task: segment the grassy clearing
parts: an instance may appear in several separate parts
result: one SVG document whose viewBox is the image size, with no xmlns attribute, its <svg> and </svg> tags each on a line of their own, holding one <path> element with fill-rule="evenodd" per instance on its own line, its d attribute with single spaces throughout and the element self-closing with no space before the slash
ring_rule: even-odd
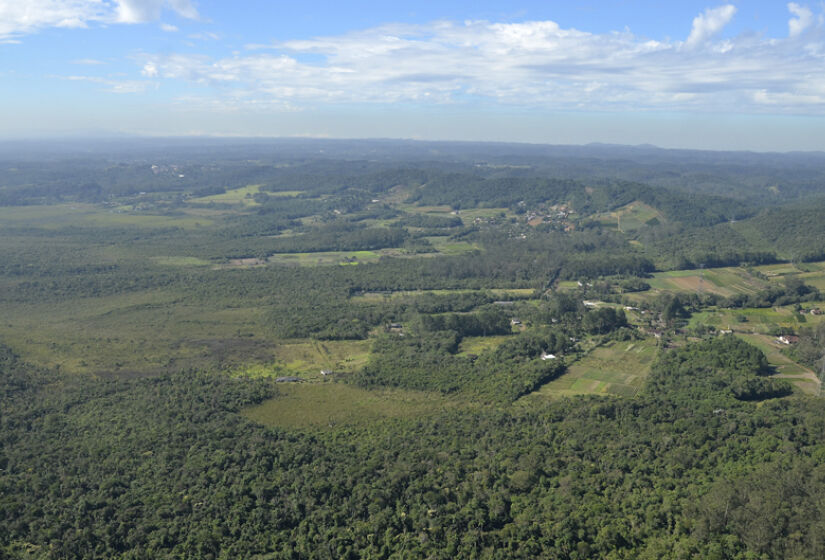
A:
<svg viewBox="0 0 825 560">
<path fill-rule="evenodd" d="M 311 340 L 296 342 L 280 343 L 273 350 L 276 359 L 275 363 L 281 365 L 294 373 L 298 373 L 305 377 L 315 377 L 320 378 L 320 370 L 327 369 L 337 373 L 351 372 L 365 365 L 368 359 L 372 343 L 370 340 L 343 341 L 323 341 Z"/>
<path fill-rule="evenodd" d="M 745 269 L 737 267 L 728 267 L 715 269 L 700 269 L 673 271 L 655 273 L 651 279 L 646 280 L 654 290 L 661 292 L 666 291 L 697 293 L 714 293 L 726 297 L 736 294 L 754 294 L 768 287 L 768 282 L 748 273 Z"/>
<path fill-rule="evenodd" d="M 657 341 L 651 338 L 642 341 L 630 342 L 614 342 L 607 345 L 598 347 L 576 362 L 570 365 L 562 376 L 544 385 L 539 390 L 524 398 L 551 398 L 587 394 L 609 394 L 621 396 L 636 396 L 649 372 L 657 351 Z"/>
<path fill-rule="evenodd" d="M 661 213 L 656 209 L 642 202 L 636 201 L 611 212 L 598 215 L 595 219 L 605 225 L 618 228 L 620 226 L 621 232 L 634 231 L 646 226 L 647 222 L 655 218 L 661 222 L 665 220 Z"/>
<path fill-rule="evenodd" d="M 377 262 L 382 255 L 380 251 L 336 251 L 334 252 L 292 253 L 281 253 L 272 255 L 268 258 L 270 263 L 285 265 L 304 266 L 343 265 L 363 264 Z"/>
<path fill-rule="evenodd" d="M 306 266 L 351 265 L 374 263 L 384 257 L 424 258 L 434 256 L 438 253 L 408 254 L 403 249 L 393 248 L 386 248 L 373 251 L 341 251 L 298 253 L 280 253 L 271 255 L 268 259 L 270 263 L 283 265 Z M 457 255 L 475 251 L 480 248 L 475 244 L 461 241 L 455 242 L 439 236 L 426 238 L 432 242 L 437 252 L 446 255 Z"/>
<path fill-rule="evenodd" d="M 435 289 L 431 290 L 416 290 L 412 291 L 406 290 L 392 292 L 388 293 L 380 292 L 369 292 L 354 296 L 349 300 L 353 302 L 367 302 L 385 299 L 394 299 L 421 296 L 426 294 L 443 295 L 477 292 L 479 290 L 469 289 Z M 493 288 L 483 290 L 503 300 L 507 300 L 516 297 L 530 296 L 534 294 L 535 290 L 531 288 Z"/>
<path fill-rule="evenodd" d="M 228 204 L 241 204 L 245 206 L 253 206 L 257 204 L 252 197 L 260 191 L 261 185 L 250 185 L 242 188 L 229 190 L 223 193 L 202 197 L 193 198 L 189 200 L 194 203 L 211 203 L 209 202 Z"/>
<path fill-rule="evenodd" d="M 511 335 L 496 335 L 494 336 L 465 337 L 459 345 L 459 352 L 464 355 L 471 354 L 480 354 L 488 350 L 494 349 L 511 337 Z"/>
<path fill-rule="evenodd" d="M 693 327 L 702 324 L 713 326 L 718 329 L 729 329 L 738 333 L 767 334 L 781 327 L 791 328 L 795 330 L 803 326 L 811 326 L 825 320 L 825 316 L 798 315 L 791 306 L 771 308 L 716 309 L 694 313 L 690 320 L 689 325 Z"/>
<path fill-rule="evenodd" d="M 217 303 L 212 307 L 180 304 L 179 295 L 171 291 L 150 290 L 97 298 L 82 298 L 39 304 L 5 304 L 0 322 L 0 338 L 32 363 L 49 367 L 60 366 L 64 371 L 90 374 L 129 371 L 172 371 L 189 367 L 227 368 L 246 363 L 267 363 L 273 360 L 273 341 L 268 341 L 262 310 L 250 303 L 250 307 L 226 308 Z"/>
<path fill-rule="evenodd" d="M 57 229 L 68 226 L 89 227 L 125 227 L 166 228 L 170 227 L 195 228 L 213 224 L 209 217 L 160 215 L 137 213 L 130 210 L 109 209 L 93 204 L 64 204 L 10 207 L 0 207 L 0 223 L 7 227 L 34 227 L 48 229 Z"/>
<path fill-rule="evenodd" d="M 179 256 L 154 256 L 149 259 L 156 264 L 163 266 L 208 266 L 212 264 L 209 261 L 195 257 Z"/>
<path fill-rule="evenodd" d="M 456 255 L 468 253 L 479 250 L 481 249 L 477 244 L 464 241 L 453 241 L 447 236 L 431 236 L 425 238 L 431 243 L 439 253 L 446 255 Z"/>
<path fill-rule="evenodd" d="M 346 426 L 367 427 L 377 421 L 395 418 L 412 417 L 435 413 L 447 407 L 457 405 L 456 401 L 451 401 L 438 394 L 397 390 L 366 390 L 339 383 L 280 384 L 280 396 L 242 411 L 246 417 L 256 422 L 269 426 L 285 428 L 322 428 Z"/>
</svg>

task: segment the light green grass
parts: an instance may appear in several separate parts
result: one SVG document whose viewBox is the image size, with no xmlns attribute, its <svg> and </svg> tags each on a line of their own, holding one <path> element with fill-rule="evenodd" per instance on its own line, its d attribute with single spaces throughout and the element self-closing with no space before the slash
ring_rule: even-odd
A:
<svg viewBox="0 0 825 560">
<path fill-rule="evenodd" d="M 244 415 L 254 421 L 269 426 L 284 428 L 327 428 L 345 426 L 367 427 L 377 421 L 394 418 L 414 417 L 435 413 L 447 407 L 458 405 L 457 401 L 451 401 L 438 394 L 399 390 L 366 390 L 340 383 L 279 384 L 279 396 L 243 411 Z"/>
<path fill-rule="evenodd" d="M 825 316 L 818 316 L 804 315 L 805 323 L 800 322 L 799 317 L 790 306 L 774 308 L 713 309 L 707 310 L 693 314 L 689 322 L 689 326 L 693 327 L 703 324 L 713 326 L 719 329 L 730 329 L 742 333 L 767 334 L 780 327 L 790 328 L 795 330 L 803 326 L 814 325 L 825 320 Z M 745 321 L 739 319 L 744 317 Z"/>
<path fill-rule="evenodd" d="M 657 351 L 657 344 L 655 338 L 641 341 L 629 342 L 615 342 L 596 348 L 578 361 L 570 365 L 562 376 L 544 385 L 537 391 L 525 397 L 529 399 L 544 398 L 557 398 L 565 396 L 588 394 L 608 394 L 626 396 L 634 396 L 642 386 L 649 372 Z"/>
<path fill-rule="evenodd" d="M 480 248 L 477 244 L 464 241 L 453 241 L 447 236 L 431 236 L 426 238 L 435 248 L 440 253 L 446 255 L 458 255 L 480 250 Z"/>
<path fill-rule="evenodd" d="M 420 296 L 428 294 L 439 295 L 445 295 L 477 292 L 480 290 L 470 289 L 460 289 L 405 290 L 397 291 L 388 293 L 378 292 L 369 292 L 352 297 L 349 301 L 356 302 L 373 302 L 377 300 L 390 299 L 400 299 Z M 483 291 L 501 299 L 506 300 L 515 297 L 532 296 L 536 291 L 531 288 L 490 288 Z"/>
<path fill-rule="evenodd" d="M 651 279 L 646 280 L 655 292 L 709 293 L 713 293 L 723 296 L 731 296 L 737 294 L 754 294 L 766 288 L 769 283 L 749 273 L 744 269 L 737 267 L 726 267 L 728 268 L 683 270 L 655 273 Z"/>
<path fill-rule="evenodd" d="M 211 203 L 209 202 L 228 204 L 242 204 L 246 206 L 253 206 L 257 204 L 252 197 L 260 191 L 261 185 L 250 185 L 245 187 L 229 190 L 223 193 L 203 197 L 191 198 L 189 202 L 198 203 Z"/>
<path fill-rule="evenodd" d="M 463 354 L 480 354 L 488 350 L 494 349 L 510 338 L 511 338 L 511 335 L 496 335 L 494 336 L 465 337 L 459 345 L 459 351 Z"/>
<path fill-rule="evenodd" d="M 209 261 L 195 257 L 181 256 L 157 256 L 151 257 L 151 261 L 158 265 L 167 266 L 207 266 L 211 264 Z"/>
<path fill-rule="evenodd" d="M 106 208 L 100 205 L 76 203 L 74 204 L 63 204 L 9 207 L 0 207 L 0 224 L 9 227 L 34 227 L 48 229 L 57 229 L 68 226 L 91 227 L 128 227 L 159 228 L 178 227 L 187 229 L 210 225 L 214 222 L 207 217 L 185 215 L 181 216 L 161 215 Z"/>
<path fill-rule="evenodd" d="M 251 302 L 248 307 L 224 307 L 218 302 L 213 306 L 183 304 L 178 293 L 162 290 L 148 290 L 118 295 L 92 298 L 76 298 L 58 302 L 26 304 L 4 304 L 0 330 L 0 338 L 26 359 L 36 364 L 50 367 L 59 366 L 65 371 L 91 374 L 124 371 L 159 372 L 191 368 L 226 368 L 248 363 L 270 363 L 274 358 L 263 311 Z"/>
<path fill-rule="evenodd" d="M 654 218 L 658 219 L 661 222 L 665 220 L 661 213 L 656 209 L 642 202 L 635 201 L 612 212 L 597 215 L 595 219 L 605 225 L 616 228 L 621 227 L 622 232 L 634 231 L 646 226 L 646 222 Z"/>
<path fill-rule="evenodd" d="M 366 364 L 371 349 L 372 341 L 368 340 L 342 341 L 322 341 L 312 340 L 304 341 L 280 343 L 273 350 L 277 363 L 293 372 L 297 372 L 308 377 L 320 377 L 320 371 L 324 369 L 331 370 L 337 373 L 354 371 Z"/>
<path fill-rule="evenodd" d="M 381 256 L 381 251 L 334 251 L 332 252 L 290 253 L 283 253 L 275 254 L 269 257 L 269 262 L 277 264 L 304 266 L 317 266 L 332 265 L 373 263 L 378 261 Z"/>
</svg>

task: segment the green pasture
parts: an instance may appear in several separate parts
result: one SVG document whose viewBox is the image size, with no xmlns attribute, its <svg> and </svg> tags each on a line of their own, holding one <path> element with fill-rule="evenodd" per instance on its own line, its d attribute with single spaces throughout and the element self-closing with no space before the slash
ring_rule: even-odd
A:
<svg viewBox="0 0 825 560">
<path fill-rule="evenodd" d="M 546 384 L 526 398 L 555 398 L 586 394 L 607 394 L 632 397 L 637 394 L 649 372 L 657 352 L 657 340 L 652 338 L 641 341 L 625 342 L 613 342 L 596 348 L 579 360 L 571 364 L 562 376 Z"/>
<path fill-rule="evenodd" d="M 654 218 L 664 222 L 664 218 L 658 210 L 642 202 L 635 201 L 609 213 L 604 213 L 596 215 L 596 220 L 607 226 L 618 227 L 624 232 L 637 230 L 647 225 L 648 221 Z"/>
<path fill-rule="evenodd" d="M 661 292 L 712 293 L 727 297 L 737 294 L 754 294 L 766 288 L 769 283 L 749 273 L 745 269 L 737 267 L 727 267 L 725 268 L 681 270 L 654 273 L 652 278 L 646 280 L 654 291 Z"/>
<path fill-rule="evenodd" d="M 425 238 L 432 244 L 439 253 L 446 255 L 458 255 L 480 250 L 480 248 L 477 244 L 464 241 L 457 241 L 453 240 L 448 236 L 431 236 Z"/>
<path fill-rule="evenodd" d="M 320 370 L 331 370 L 336 373 L 352 372 L 366 364 L 368 359 L 372 344 L 371 340 L 320 341 L 316 340 L 285 342 L 277 344 L 273 350 L 276 364 L 282 365 L 292 372 L 297 372 L 304 376 L 311 377 L 320 377 Z"/>
<path fill-rule="evenodd" d="M 242 204 L 248 206 L 258 205 L 252 197 L 260 191 L 261 185 L 250 185 L 245 187 L 229 190 L 223 193 L 201 197 L 194 197 L 188 200 L 193 203 L 205 203 Z"/>
<path fill-rule="evenodd" d="M 439 295 L 445 295 L 477 292 L 479 290 L 469 289 L 460 289 L 405 290 L 396 291 L 387 293 L 383 292 L 367 292 L 350 298 L 350 301 L 357 302 L 367 302 L 386 299 L 395 299 L 420 296 L 428 294 Z M 483 291 L 503 300 L 508 300 L 517 297 L 532 296 L 536 291 L 531 288 L 490 288 Z"/>
<path fill-rule="evenodd" d="M 340 265 L 347 265 L 373 263 L 378 261 L 382 255 L 381 251 L 333 251 L 329 252 L 293 253 L 280 253 L 271 255 L 268 259 L 270 263 L 284 265 L 307 266 Z"/>
<path fill-rule="evenodd" d="M 771 308 L 716 309 L 710 309 L 693 314 L 689 322 L 689 326 L 693 327 L 703 324 L 712 326 L 718 329 L 732 330 L 738 333 L 744 333 L 767 334 L 776 329 L 782 327 L 790 328 L 795 330 L 803 326 L 816 324 L 825 320 L 825 316 L 813 316 L 808 314 L 798 315 L 791 306 Z"/>
<path fill-rule="evenodd" d="M 160 228 L 178 227 L 187 229 L 211 225 L 213 221 L 206 216 L 170 215 L 144 213 L 136 211 L 108 208 L 95 204 L 72 203 L 64 204 L 6 207 L 0 207 L 0 223 L 5 227 L 31 227 L 49 229 L 57 229 L 70 226 L 85 227 L 125 227 Z"/>
<path fill-rule="evenodd" d="M 206 260 L 195 257 L 181 256 L 156 256 L 149 259 L 156 264 L 163 266 L 180 266 L 184 267 L 191 266 L 208 266 L 212 264 L 211 262 Z"/>
<path fill-rule="evenodd" d="M 478 355 L 486 351 L 494 349 L 509 339 L 513 335 L 495 335 L 493 336 L 465 337 L 461 342 L 459 346 L 459 352 L 464 355 L 470 354 L 474 354 Z"/>
<path fill-rule="evenodd" d="M 233 375 L 249 377 L 265 377 L 298 376 L 304 379 L 324 379 L 321 373 L 322 369 L 332 371 L 334 376 L 351 373 L 367 363 L 372 344 L 371 340 L 339 341 L 296 340 L 290 341 L 273 342 L 271 346 L 272 361 L 268 363 L 251 363 L 245 364 L 231 371 Z"/>
<path fill-rule="evenodd" d="M 56 302 L 25 304 L 5 304 L 0 322 L 0 338 L 24 358 L 38 365 L 61 367 L 64 371 L 93 374 L 173 371 L 188 368 L 234 368 L 243 364 L 272 363 L 274 342 L 269 341 L 262 310 L 250 302 L 248 307 L 226 307 L 217 302 L 213 305 L 181 303 L 179 294 L 172 291 L 148 290 L 112 296 L 70 299 Z"/>
<path fill-rule="evenodd" d="M 457 401 L 451 401 L 439 394 L 400 390 L 367 390 L 340 383 L 291 383 L 279 385 L 279 396 L 242 411 L 246 417 L 264 425 L 283 428 L 326 428 L 346 426 L 368 427 L 375 422 L 392 418 L 413 417 L 436 413 L 448 407 L 457 405 Z"/>
</svg>

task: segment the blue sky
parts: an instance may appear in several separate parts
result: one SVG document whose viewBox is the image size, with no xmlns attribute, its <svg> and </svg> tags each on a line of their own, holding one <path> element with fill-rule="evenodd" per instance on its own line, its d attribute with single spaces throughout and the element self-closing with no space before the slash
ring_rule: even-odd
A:
<svg viewBox="0 0 825 560">
<path fill-rule="evenodd" d="M 604 142 L 712 149 L 825 150 L 825 4 L 821 2 L 652 2 L 646 1 L 522 2 L 446 1 L 436 2 L 303 2 L 160 0 L 0 0 L 0 138 L 88 135 L 167 135 L 371 137 L 539 142 L 561 144 Z"/>
</svg>

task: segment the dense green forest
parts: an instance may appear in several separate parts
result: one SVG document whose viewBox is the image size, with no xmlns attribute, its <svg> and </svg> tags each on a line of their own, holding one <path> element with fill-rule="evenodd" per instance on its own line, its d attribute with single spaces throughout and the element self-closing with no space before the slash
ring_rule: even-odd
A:
<svg viewBox="0 0 825 560">
<path fill-rule="evenodd" d="M 0 558 L 645 558 L 793 559 L 825 557 L 825 403 L 820 396 L 825 357 L 825 256 L 821 247 L 825 161 L 821 155 L 688 152 L 614 146 L 583 147 L 360 141 L 205 141 L 120 141 L 81 149 L 59 143 L 1 146 L 0 178 Z"/>
</svg>

